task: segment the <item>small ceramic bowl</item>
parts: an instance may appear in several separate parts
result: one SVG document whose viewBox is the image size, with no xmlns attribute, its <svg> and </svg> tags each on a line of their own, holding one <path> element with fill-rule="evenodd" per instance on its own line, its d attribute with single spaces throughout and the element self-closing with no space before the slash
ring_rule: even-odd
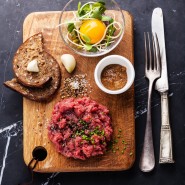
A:
<svg viewBox="0 0 185 185">
<path fill-rule="evenodd" d="M 135 75 L 135 71 L 133 66 L 131 62 L 126 58 L 122 56 L 118 55 L 111 55 L 106 57 L 105 57 L 101 60 L 100 61 L 97 65 L 95 69 L 94 74 L 95 81 L 97 85 L 100 89 L 106 93 L 111 94 L 120 94 L 126 91 L 130 88 L 134 81 Z M 110 65 L 113 64 L 118 64 L 125 67 L 126 69 L 127 77 L 127 81 L 126 85 L 122 88 L 118 90 L 110 90 L 104 87 L 104 86 L 101 81 L 101 74 L 103 70 L 106 66 Z"/>
</svg>

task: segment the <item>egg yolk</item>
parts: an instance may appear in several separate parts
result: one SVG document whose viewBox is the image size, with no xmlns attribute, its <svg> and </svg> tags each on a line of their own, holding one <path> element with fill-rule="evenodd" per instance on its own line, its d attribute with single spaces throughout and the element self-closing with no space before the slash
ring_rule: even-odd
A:
<svg viewBox="0 0 185 185">
<path fill-rule="evenodd" d="M 89 20 L 83 21 L 85 22 L 81 25 L 80 30 L 81 34 L 80 36 L 82 40 L 86 42 L 86 41 L 83 37 L 83 35 L 85 35 L 89 37 L 90 41 L 89 43 L 92 44 L 94 44 L 100 41 L 104 35 L 104 33 L 106 28 L 105 24 L 101 21 L 97 19 L 91 19 L 93 20 Z"/>
</svg>

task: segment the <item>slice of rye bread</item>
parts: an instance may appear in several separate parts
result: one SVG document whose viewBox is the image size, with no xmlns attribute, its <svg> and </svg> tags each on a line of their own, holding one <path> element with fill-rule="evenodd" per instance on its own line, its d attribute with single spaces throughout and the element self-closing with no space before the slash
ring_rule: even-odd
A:
<svg viewBox="0 0 185 185">
<path fill-rule="evenodd" d="M 19 82 L 25 86 L 32 87 L 41 87 L 47 82 L 48 82 L 51 77 L 50 67 L 43 54 L 44 50 L 43 43 L 43 37 L 42 33 L 38 33 L 27 39 L 18 49 L 13 59 L 13 69 L 16 77 Z M 38 63 L 39 72 L 31 72 L 27 71 L 27 67 L 29 62 L 30 62 L 35 59 Z"/>
<path fill-rule="evenodd" d="M 13 90 L 17 91 L 18 92 L 24 96 L 31 100 L 38 101 L 50 101 L 57 90 L 59 88 L 61 79 L 61 71 L 60 67 L 58 63 L 49 53 L 45 52 L 43 52 L 43 54 L 46 59 L 46 61 L 52 72 L 52 76 L 50 80 L 45 84 L 44 84 L 43 88 L 27 87 L 21 84 L 17 79 L 18 78 L 14 78 L 10 81 L 8 81 L 4 82 L 4 86 L 5 85 Z"/>
</svg>

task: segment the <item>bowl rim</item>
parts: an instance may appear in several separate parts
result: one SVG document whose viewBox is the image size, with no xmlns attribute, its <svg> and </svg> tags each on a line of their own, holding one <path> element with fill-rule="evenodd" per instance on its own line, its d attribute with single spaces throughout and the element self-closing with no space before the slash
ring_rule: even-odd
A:
<svg viewBox="0 0 185 185">
<path fill-rule="evenodd" d="M 62 32 L 62 27 L 63 26 L 59 26 L 58 30 L 59 28 L 59 33 L 62 39 L 62 40 L 67 47 L 77 54 L 82 55 L 80 56 L 91 57 L 98 57 L 106 54 L 110 52 L 116 48 L 119 44 L 123 38 L 125 31 L 125 18 L 122 10 L 119 5 L 115 0 L 110 0 L 113 1 L 115 3 L 118 8 L 119 12 L 121 12 L 121 14 L 123 21 L 123 29 L 121 34 L 118 40 L 117 39 L 117 43 L 111 47 L 111 49 L 101 52 L 102 53 L 96 52 L 89 52 L 91 54 L 88 54 L 88 52 L 85 53 L 80 52 L 74 48 L 72 47 L 68 44 L 67 43 L 64 38 Z M 66 3 L 66 4 L 62 10 L 59 18 L 59 25 L 61 24 L 61 22 L 62 16 L 65 11 L 66 7 L 73 1 L 75 0 L 70 0 L 70 1 Z M 95 0 L 94 2 L 98 1 L 99 0 Z"/>
<path fill-rule="evenodd" d="M 130 88 L 134 81 L 135 77 L 135 72 L 133 64 L 125 57 L 120 55 L 109 55 L 100 60 L 96 66 L 94 73 L 94 78 L 97 85 L 103 92 L 110 94 L 120 94 L 127 91 Z M 127 77 L 127 82 L 125 86 L 122 88 L 118 90 L 110 90 L 103 86 L 102 82 L 101 81 L 101 73 L 106 66 L 110 65 L 113 64 L 119 64 L 123 66 L 127 69 L 129 68 L 131 72 L 130 79 L 129 81 Z M 113 59 L 117 59 L 116 63 Z M 125 62 L 127 65 L 126 67 L 124 64 Z M 103 65 L 104 67 L 101 69 L 100 69 Z M 110 62 L 108 62 L 109 59 Z M 112 60 L 110 61 L 111 58 Z M 128 72 L 127 75 L 128 77 Z"/>
</svg>

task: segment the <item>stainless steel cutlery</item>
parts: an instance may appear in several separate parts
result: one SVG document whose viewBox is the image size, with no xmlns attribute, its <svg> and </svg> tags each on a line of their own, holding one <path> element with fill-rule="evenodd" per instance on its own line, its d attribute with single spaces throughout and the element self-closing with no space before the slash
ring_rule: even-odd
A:
<svg viewBox="0 0 185 185">
<path fill-rule="evenodd" d="M 152 43 L 151 41 L 149 33 L 144 33 L 145 47 L 145 75 L 147 79 L 148 77 L 149 83 L 148 97 L 147 112 L 147 116 L 145 133 L 144 142 L 143 148 L 139 165 L 141 170 L 144 172 L 148 172 L 152 170 L 154 168 L 155 164 L 155 160 L 153 142 L 152 130 L 151 111 L 151 102 L 152 90 L 154 82 L 154 81 L 160 77 L 161 73 L 160 57 L 159 46 L 158 42 L 154 42 L 157 41 L 157 37 L 156 33 L 152 34 Z M 153 53 L 153 58 L 152 56 Z"/>
<path fill-rule="evenodd" d="M 161 127 L 160 146 L 160 150 L 159 163 L 174 163 L 173 157 L 172 146 L 172 140 L 170 123 L 169 118 L 168 96 L 169 85 L 168 83 L 167 66 L 166 53 L 165 44 L 164 28 L 163 17 L 163 13 L 161 8 L 155 8 L 152 15 L 152 32 L 156 32 L 158 39 L 160 48 L 161 64 L 161 77 L 156 81 L 155 88 L 160 94 L 161 96 L 161 116 L 162 120 Z"/>
<path fill-rule="evenodd" d="M 153 142 L 152 132 L 151 109 L 151 101 L 152 89 L 154 81 L 156 80 L 155 89 L 160 93 L 161 97 L 161 121 L 160 146 L 159 163 L 174 163 L 173 157 L 172 144 L 172 140 L 170 123 L 169 118 L 168 92 L 169 88 L 167 70 L 166 50 L 165 47 L 164 25 L 163 20 L 163 13 L 161 8 L 154 8 L 152 16 L 152 33 L 153 37 L 152 42 L 153 48 L 150 43 L 151 43 L 149 33 L 144 33 L 145 47 L 145 75 L 149 80 L 148 100 L 147 109 L 147 116 L 145 132 L 144 143 L 142 152 L 139 166 L 142 172 L 148 172 L 154 169 L 155 163 L 154 149 Z M 152 56 L 153 53 L 153 58 Z"/>
</svg>

